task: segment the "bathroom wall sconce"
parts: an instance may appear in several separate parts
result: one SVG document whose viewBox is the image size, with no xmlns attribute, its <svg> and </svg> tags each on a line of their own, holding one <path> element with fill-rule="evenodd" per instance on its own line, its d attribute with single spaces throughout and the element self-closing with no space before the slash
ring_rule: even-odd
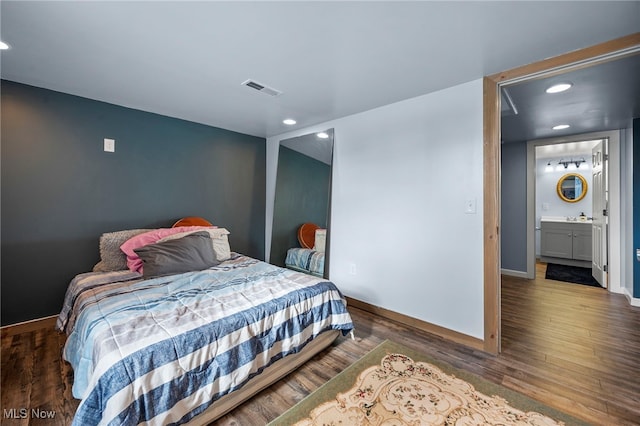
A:
<svg viewBox="0 0 640 426">
<path fill-rule="evenodd" d="M 565 160 L 561 159 L 557 164 L 555 168 L 549 160 L 544 170 L 546 172 L 560 171 L 573 170 L 579 169 L 582 170 L 588 170 L 589 166 L 584 158 L 576 160 L 575 159 Z"/>
<path fill-rule="evenodd" d="M 588 169 L 588 165 L 586 163 L 586 159 L 585 161 L 584 158 L 577 160 L 572 159 L 568 160 L 563 160 L 561 159 L 558 163 L 558 168 L 559 170 L 566 169 L 572 169 L 570 170 L 579 169 L 582 163 L 586 164 L 584 165 L 586 166 L 582 167 L 583 170 Z"/>
</svg>

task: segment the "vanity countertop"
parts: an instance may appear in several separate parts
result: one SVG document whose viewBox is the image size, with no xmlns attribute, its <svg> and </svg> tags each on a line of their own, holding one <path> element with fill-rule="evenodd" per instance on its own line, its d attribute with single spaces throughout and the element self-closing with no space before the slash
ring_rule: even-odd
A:
<svg viewBox="0 0 640 426">
<path fill-rule="evenodd" d="M 552 222 L 573 223 L 592 223 L 592 220 L 588 219 L 583 221 L 582 219 L 581 221 L 579 216 L 574 217 L 577 219 L 573 220 L 573 216 L 571 220 L 570 221 L 567 217 L 557 216 L 542 216 L 541 218 L 541 222 Z"/>
</svg>

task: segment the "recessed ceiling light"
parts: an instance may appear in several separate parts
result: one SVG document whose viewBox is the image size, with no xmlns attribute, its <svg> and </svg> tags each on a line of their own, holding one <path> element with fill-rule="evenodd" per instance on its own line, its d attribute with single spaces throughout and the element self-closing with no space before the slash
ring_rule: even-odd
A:
<svg viewBox="0 0 640 426">
<path fill-rule="evenodd" d="M 559 93 L 567 90 L 572 87 L 572 83 L 559 83 L 561 84 L 556 84 L 546 89 L 546 93 Z"/>
<path fill-rule="evenodd" d="M 330 137 L 329 136 L 326 132 L 319 132 L 318 134 L 317 132 L 317 137 L 322 139 L 326 139 Z"/>
<path fill-rule="evenodd" d="M 283 123 L 287 125 L 295 125 L 297 123 L 296 120 L 292 119 L 287 119 L 283 120 Z"/>
<path fill-rule="evenodd" d="M 570 125 L 566 124 L 559 124 L 561 125 L 557 125 L 551 128 L 554 130 L 559 130 L 566 129 L 570 127 Z"/>
<path fill-rule="evenodd" d="M 0 41 L 0 50 L 5 50 L 9 49 L 9 45 L 4 42 Z"/>
</svg>

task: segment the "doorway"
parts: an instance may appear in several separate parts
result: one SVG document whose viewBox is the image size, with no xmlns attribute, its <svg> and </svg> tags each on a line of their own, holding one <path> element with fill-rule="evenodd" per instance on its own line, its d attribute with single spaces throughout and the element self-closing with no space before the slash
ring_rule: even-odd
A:
<svg viewBox="0 0 640 426">
<path fill-rule="evenodd" d="M 587 211 L 586 215 L 594 225 L 595 236 L 592 240 L 592 261 L 588 267 L 594 268 L 599 283 L 613 292 L 620 293 L 620 278 L 623 267 L 618 256 L 608 261 L 612 247 L 620 247 L 624 225 L 620 223 L 622 191 L 619 178 L 623 173 L 620 166 L 620 132 L 617 130 L 530 141 L 527 145 L 527 192 L 527 269 L 526 278 L 535 279 L 536 262 L 540 254 L 540 220 L 542 216 L 557 216 L 579 218 L 578 210 Z M 555 196 L 557 178 L 571 168 L 579 171 L 577 164 L 562 164 L 561 160 L 574 157 L 583 161 L 582 172 L 589 182 L 585 198 L 586 204 L 577 204 L 565 203 Z M 605 156 L 607 166 L 604 177 L 599 186 L 593 178 L 593 147 L 601 140 L 609 154 Z M 542 196 L 536 186 L 542 179 L 547 188 L 546 198 Z M 541 156 L 548 164 L 545 168 L 538 160 Z M 609 287 L 609 271 L 614 276 Z M 552 204 L 556 199 L 558 204 Z"/>
<path fill-rule="evenodd" d="M 485 78 L 483 84 L 484 113 L 483 124 L 484 147 L 483 151 L 484 167 L 483 185 L 484 189 L 483 206 L 484 224 L 484 351 L 496 354 L 500 352 L 501 330 L 501 310 L 500 243 L 499 239 L 500 231 L 500 158 L 501 154 L 500 137 L 500 105 L 499 92 L 501 85 L 512 81 L 537 78 L 541 75 L 557 75 L 579 67 L 583 67 L 610 60 L 637 52 L 640 47 L 640 34 L 636 33 L 625 37 L 514 69 Z"/>
</svg>

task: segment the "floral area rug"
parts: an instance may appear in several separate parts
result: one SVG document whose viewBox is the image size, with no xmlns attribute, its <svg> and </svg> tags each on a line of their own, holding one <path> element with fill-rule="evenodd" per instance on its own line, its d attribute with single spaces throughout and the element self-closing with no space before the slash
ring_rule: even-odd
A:
<svg viewBox="0 0 640 426">
<path fill-rule="evenodd" d="M 419 354 L 408 348 L 386 340 L 375 349 L 272 422 L 268 426 L 291 425 L 305 426 L 316 425 L 379 425 L 383 426 L 426 425 L 527 425 L 544 426 L 567 425 L 584 425 L 587 424 L 513 391 Z"/>
</svg>

